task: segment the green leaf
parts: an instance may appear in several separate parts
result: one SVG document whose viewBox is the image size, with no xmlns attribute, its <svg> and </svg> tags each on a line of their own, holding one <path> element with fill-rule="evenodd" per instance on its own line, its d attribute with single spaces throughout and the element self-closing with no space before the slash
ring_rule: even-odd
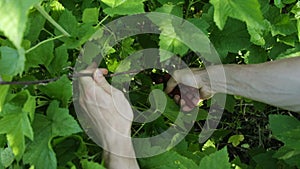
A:
<svg viewBox="0 0 300 169">
<path fill-rule="evenodd" d="M 88 23 L 97 24 L 98 22 L 99 13 L 99 9 L 97 8 L 87 8 L 83 11 L 82 20 L 84 23 Z"/>
<path fill-rule="evenodd" d="M 72 87 L 71 82 L 66 75 L 63 75 L 60 79 L 54 82 L 48 83 L 47 85 L 38 87 L 39 89 L 40 90 L 48 96 L 52 98 L 53 99 L 60 100 L 62 103 L 63 107 L 66 107 L 68 104 L 72 96 Z"/>
<path fill-rule="evenodd" d="M 5 46 L 1 46 L 3 47 L 0 47 L 1 56 L 0 57 L 0 75 L 14 76 L 23 72 L 24 68 L 25 58 L 25 54 L 23 49 L 21 48 L 18 50 Z"/>
<path fill-rule="evenodd" d="M 265 45 L 265 40 L 263 34 L 263 30 L 250 25 L 247 25 L 248 32 L 250 35 L 251 36 L 250 41 L 256 45 L 261 45 L 261 46 Z"/>
<path fill-rule="evenodd" d="M 279 140 L 286 144 L 284 145 L 294 149 L 300 150 L 300 120 L 299 122 L 296 118 L 285 115 L 270 115 L 269 118 L 270 127 L 274 136 Z"/>
<path fill-rule="evenodd" d="M 167 101 L 166 96 L 163 92 L 163 91 L 159 89 L 155 89 L 153 90 L 152 90 L 149 96 L 149 101 L 151 105 L 150 112 L 151 112 L 150 115 L 147 115 L 144 113 L 148 120 L 152 121 L 154 119 L 158 118 L 165 109 L 166 107 Z"/>
<path fill-rule="evenodd" d="M 68 37 L 60 38 L 61 41 L 65 42 L 66 47 L 69 49 L 77 48 L 78 47 L 85 43 L 88 39 L 89 40 L 92 35 L 98 30 L 96 27 L 94 28 L 92 23 L 85 23 L 79 24 L 76 19 L 76 18 L 72 13 L 72 12 L 65 10 L 61 16 L 60 15 L 59 21 L 58 23 L 68 32 L 71 34 L 71 37 Z M 55 31 L 54 31 L 56 35 L 61 35 L 61 33 L 59 30 L 55 29 Z"/>
<path fill-rule="evenodd" d="M 277 152 L 273 153 L 273 156 L 271 157 L 276 158 L 280 160 L 283 160 L 288 164 L 292 166 L 298 166 L 299 168 L 300 164 L 299 158 L 300 156 L 300 150 L 296 150 L 292 148 L 285 146 L 281 147 Z"/>
<path fill-rule="evenodd" d="M 27 99 L 23 106 L 22 111 L 28 113 L 29 116 L 31 121 L 35 120 L 34 119 L 34 115 L 36 107 L 36 97 L 30 95 L 29 91 L 28 90 L 24 90 L 20 93 L 24 92 L 24 93 L 27 97 Z"/>
<path fill-rule="evenodd" d="M 181 55 L 182 56 L 188 51 L 188 47 L 180 41 L 180 37 L 177 34 L 175 28 L 176 30 L 176 25 L 173 25 L 172 19 L 166 19 L 159 21 L 151 19 L 158 25 L 161 31 L 161 33 L 159 39 L 159 43 L 160 49 L 166 50 L 172 53 Z M 182 17 L 183 13 L 182 14 L 182 9 L 178 6 L 167 4 L 165 4 L 161 7 L 156 9 L 156 12 L 160 12 L 174 15 L 180 17 Z M 163 51 L 160 51 L 160 57 L 161 57 L 160 61 L 163 62 L 173 56 Z"/>
<path fill-rule="evenodd" d="M 210 0 L 210 2 L 214 7 L 214 22 L 215 20 L 217 26 L 222 30 L 223 29 L 228 18 L 228 17 L 232 17 L 241 21 L 243 21 L 247 23 L 247 25 L 251 25 L 253 27 L 264 29 L 263 17 L 258 0 L 246 0 L 242 1 L 236 0 L 225 0 L 221 1 L 217 0 Z"/>
<path fill-rule="evenodd" d="M 59 16 L 58 24 L 62 27 L 69 33 L 72 35 L 70 36 L 72 36 L 76 35 L 78 27 L 78 23 L 75 16 L 72 14 L 73 13 L 67 10 L 64 10 L 60 17 Z M 59 30 L 55 29 L 55 34 L 57 35 L 61 35 L 61 32 Z"/>
<path fill-rule="evenodd" d="M 0 112 L 2 112 L 3 107 L 7 94 L 9 90 L 9 85 L 3 85 L 1 86 L 0 84 L 0 94 L 1 92 L 0 97 Z M 11 81 L 12 79 L 12 77 L 6 76 L 0 76 L 0 80 L 3 81 L 1 80 L 7 81 Z"/>
<path fill-rule="evenodd" d="M 41 31 L 42 31 L 43 28 L 46 21 L 45 17 L 40 14 L 37 10 L 34 10 L 30 11 L 28 18 L 25 34 L 25 36 L 24 38 L 32 42 L 33 43 L 37 41 Z"/>
<path fill-rule="evenodd" d="M 6 134 L 9 145 L 10 145 L 17 160 L 20 160 L 25 150 L 25 136 L 32 140 L 33 138 L 33 133 L 27 113 L 23 112 L 21 108 L 19 107 L 15 107 L 13 112 L 8 113 L 10 114 L 5 114 L 5 115 L 0 121 L 0 126 L 2 126 L 0 129 L 0 134 Z"/>
<path fill-rule="evenodd" d="M 277 168 L 277 160 L 271 156 L 276 152 L 272 151 L 267 151 L 269 152 L 262 153 L 254 156 L 253 158 L 256 163 L 257 163 L 257 167 L 259 167 L 263 169 L 276 168 Z"/>
<path fill-rule="evenodd" d="M 271 32 L 273 36 L 278 35 L 282 35 L 284 36 L 292 34 L 296 32 L 297 31 L 296 22 L 296 21 L 291 20 L 289 15 L 287 14 L 281 14 L 278 16 L 274 16 L 272 24 Z"/>
<path fill-rule="evenodd" d="M 67 165 L 70 161 L 77 160 L 78 157 L 84 157 L 88 154 L 87 149 L 85 141 L 78 135 L 72 135 L 70 136 L 57 138 L 53 139 L 52 143 L 54 151 L 55 151 L 57 159 L 57 162 L 59 166 L 63 166 Z"/>
<path fill-rule="evenodd" d="M 230 138 L 228 139 L 228 143 L 233 143 L 231 144 L 235 147 L 239 145 L 241 141 L 242 142 L 244 139 L 244 135 L 234 135 L 230 136 Z"/>
<path fill-rule="evenodd" d="M 158 12 L 170 14 L 180 17 L 184 16 L 183 15 L 182 7 L 175 5 L 169 4 L 165 4 L 161 7 L 156 9 L 155 12 Z"/>
<path fill-rule="evenodd" d="M 226 57 L 227 56 L 228 52 L 236 53 L 240 50 L 242 50 L 250 46 L 250 44 L 251 44 L 249 40 L 250 38 L 246 28 L 245 24 L 239 21 L 231 19 L 230 18 L 222 31 L 216 29 L 211 33 L 211 37 L 210 38 L 212 42 L 212 43 L 218 52 L 221 58 L 221 59 Z"/>
<path fill-rule="evenodd" d="M 282 0 L 274 0 L 274 4 L 275 4 L 277 8 L 283 8 L 285 6 L 282 2 Z"/>
<path fill-rule="evenodd" d="M 246 63 L 249 64 L 253 64 L 266 62 L 268 58 L 268 54 L 266 50 L 258 46 L 255 46 L 253 45 L 248 48 L 248 52 L 245 54 L 244 58 Z"/>
<path fill-rule="evenodd" d="M 197 27 L 203 32 L 207 35 L 208 33 L 208 31 L 207 31 L 210 26 L 209 24 L 205 19 L 201 18 L 188 18 L 187 20 L 192 23 Z"/>
<path fill-rule="evenodd" d="M 298 35 L 298 39 L 300 42 L 300 1 L 298 1 L 294 6 L 291 11 L 291 12 L 295 14 L 295 18 L 297 21 L 297 25 Z"/>
<path fill-rule="evenodd" d="M 39 46 L 36 48 L 32 50 L 28 53 L 27 52 L 26 59 L 26 68 L 24 69 L 28 70 L 30 68 L 40 67 L 39 66 L 39 64 L 47 66 L 50 64 L 54 56 L 53 53 L 54 46 L 54 42 L 53 41 L 49 41 L 49 42 L 44 43 Z"/>
<path fill-rule="evenodd" d="M 9 147 L 6 148 L 2 150 L 1 148 L 0 151 L 0 163 L 1 161 L 0 166 L 1 164 L 5 167 L 8 167 L 13 163 L 14 159 L 14 155 L 12 149 Z"/>
<path fill-rule="evenodd" d="M 30 0 L 22 1 L 14 0 L 10 0 L 8 1 L 0 1 L 0 29 L 13 43 L 16 47 L 17 49 L 21 49 L 21 44 L 26 25 L 27 17 L 27 12 L 31 6 L 41 1 L 42 0 Z"/>
<path fill-rule="evenodd" d="M 281 59 L 295 57 L 299 57 L 300 53 L 300 46 L 298 45 L 294 48 L 292 48 L 288 49 L 277 56 L 276 59 Z"/>
<path fill-rule="evenodd" d="M 136 51 L 135 50 L 132 46 L 134 43 L 135 39 L 131 38 L 127 38 L 121 42 L 122 47 L 122 51 L 120 53 L 120 57 L 123 59 L 132 54 Z"/>
<path fill-rule="evenodd" d="M 228 17 L 231 17 L 237 19 L 246 23 L 249 33 L 251 36 L 251 42 L 258 45 L 264 45 L 265 42 L 262 35 L 263 31 L 266 27 L 263 18 L 262 12 L 260 9 L 260 5 L 258 1 L 259 0 L 246 0 L 242 1 L 236 0 L 227 0 L 223 1 L 215 0 L 210 0 L 210 2 L 214 7 L 214 20 L 219 29 L 223 30 L 227 21 Z"/>
<path fill-rule="evenodd" d="M 197 167 L 197 166 L 192 160 L 185 157 L 174 151 L 168 151 L 164 153 L 159 155 L 148 158 L 141 159 L 139 160 L 141 167 L 142 168 L 161 169 L 173 169 L 177 168 L 184 169 L 196 169 Z"/>
<path fill-rule="evenodd" d="M 98 163 L 91 161 L 86 160 L 88 159 L 84 159 L 80 161 L 83 169 L 104 169 L 106 168 Z"/>
<path fill-rule="evenodd" d="M 120 0 L 116 0 L 109 2 L 107 2 L 111 0 L 105 0 L 106 3 L 109 4 L 110 7 L 104 7 L 104 13 L 105 13 L 111 16 L 118 15 L 129 15 L 133 14 L 144 13 L 144 6 L 143 2 L 146 0 L 138 0 L 134 1 L 128 0 L 123 0 L 121 3 Z"/>
<path fill-rule="evenodd" d="M 68 60 L 68 56 L 67 47 L 64 45 L 58 46 L 60 47 L 55 48 L 55 52 L 54 57 L 48 67 L 47 65 L 47 70 L 53 75 L 57 75 L 61 74 L 62 70 L 68 66 L 69 65 Z"/>
<path fill-rule="evenodd" d="M 67 136 L 74 133 L 81 132 L 81 129 L 76 121 L 73 117 L 69 115 L 69 113 L 68 109 L 63 108 L 59 108 L 59 104 L 57 101 L 53 101 L 49 106 L 47 110 L 47 116 L 50 121 L 51 119 L 51 134 L 53 137 L 56 136 Z"/>
<path fill-rule="evenodd" d="M 62 136 L 67 136 L 75 133 L 82 132 L 78 124 L 73 117 L 69 115 L 69 109 L 59 108 L 59 104 L 57 101 L 53 101 L 49 106 L 47 110 L 47 116 L 41 115 L 42 114 L 37 114 L 33 123 L 33 127 L 35 135 L 35 140 L 27 144 L 27 148 L 23 158 L 24 163 L 33 165 L 37 168 L 44 168 L 46 165 L 48 169 L 57 169 L 57 163 L 55 153 L 52 148 L 50 142 L 53 137 Z"/>
<path fill-rule="evenodd" d="M 214 169 L 231 169 L 231 164 L 229 163 L 229 159 L 227 151 L 227 147 L 223 148 L 223 149 L 209 155 L 204 157 L 200 162 L 199 167 L 199 169 L 207 169 L 205 168 Z"/>
<path fill-rule="evenodd" d="M 107 6 L 108 4 L 108 6 L 113 8 L 122 4 L 126 2 L 125 0 L 101 0 L 101 2 L 105 3 Z"/>
</svg>

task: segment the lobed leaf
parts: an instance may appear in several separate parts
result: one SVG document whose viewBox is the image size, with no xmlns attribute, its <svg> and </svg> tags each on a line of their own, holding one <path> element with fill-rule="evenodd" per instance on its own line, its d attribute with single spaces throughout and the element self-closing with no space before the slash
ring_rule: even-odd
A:
<svg viewBox="0 0 300 169">
<path fill-rule="evenodd" d="M 73 117 L 69 115 L 68 109 L 62 108 L 59 107 L 59 101 L 53 101 L 49 106 L 47 110 L 47 116 L 41 115 L 42 114 L 37 114 L 35 119 L 33 123 L 33 128 L 35 135 L 35 139 L 31 142 L 27 144 L 27 148 L 23 158 L 24 163 L 33 165 L 37 168 L 44 168 L 46 165 L 48 169 L 56 169 L 57 165 L 57 161 L 55 155 L 55 153 L 52 148 L 50 142 L 53 137 L 62 136 L 67 136 L 76 133 L 81 132 L 81 129 L 78 124 Z"/>
</svg>

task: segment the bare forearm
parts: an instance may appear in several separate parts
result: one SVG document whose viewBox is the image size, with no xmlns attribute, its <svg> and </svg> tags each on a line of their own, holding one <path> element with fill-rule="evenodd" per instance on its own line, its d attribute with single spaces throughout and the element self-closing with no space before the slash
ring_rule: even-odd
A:
<svg viewBox="0 0 300 169">
<path fill-rule="evenodd" d="M 222 65 L 213 66 L 208 68 L 211 77 L 212 89 L 216 92 L 226 93 L 230 94 L 243 96 L 251 99 L 259 101 L 293 111 L 300 111 L 300 57 L 296 58 L 288 59 L 260 64 L 246 65 L 224 65 L 225 77 L 226 82 L 222 76 Z"/>
<path fill-rule="evenodd" d="M 128 139 L 124 139 L 124 137 L 121 137 L 121 139 L 116 139 L 110 140 L 109 145 L 110 146 L 108 146 L 110 150 L 104 152 L 103 157 L 105 161 L 107 168 L 112 169 L 117 169 L 121 168 L 126 169 L 139 169 L 139 167 L 137 161 L 135 157 L 135 152 L 132 144 L 131 139 L 127 138 Z"/>
</svg>

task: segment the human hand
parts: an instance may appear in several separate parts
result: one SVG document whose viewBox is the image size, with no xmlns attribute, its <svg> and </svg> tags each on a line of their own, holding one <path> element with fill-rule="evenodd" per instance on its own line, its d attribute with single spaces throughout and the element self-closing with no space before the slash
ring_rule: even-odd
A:
<svg viewBox="0 0 300 169">
<path fill-rule="evenodd" d="M 99 144 L 107 151 L 114 152 L 112 153 L 127 156 L 126 152 L 121 152 L 123 145 L 131 141 L 130 137 L 131 133 L 131 125 L 133 118 L 133 113 L 130 105 L 123 93 L 119 90 L 113 87 L 108 83 L 103 75 L 109 72 L 105 69 L 96 69 L 93 65 L 80 73 L 93 73 L 93 77 L 89 77 L 85 76 L 79 78 L 79 91 L 80 89 L 79 103 L 85 114 L 84 120 L 89 126 L 86 131 L 89 135 L 95 142 Z"/>
<path fill-rule="evenodd" d="M 170 93 L 174 93 L 174 90 L 178 90 L 177 88 L 178 84 L 180 89 L 180 94 L 175 92 L 174 98 L 175 102 L 181 105 L 183 111 L 189 111 L 199 104 L 200 101 L 208 99 L 214 94 L 210 87 L 209 79 L 207 71 L 203 70 L 195 69 L 183 69 L 181 70 L 176 70 L 173 74 L 173 75 L 169 80 L 165 89 L 165 92 L 169 94 Z"/>
</svg>

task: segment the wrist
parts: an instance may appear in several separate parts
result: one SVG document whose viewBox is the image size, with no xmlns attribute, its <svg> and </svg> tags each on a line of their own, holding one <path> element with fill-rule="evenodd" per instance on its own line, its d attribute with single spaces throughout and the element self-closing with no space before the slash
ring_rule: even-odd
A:
<svg viewBox="0 0 300 169">
<path fill-rule="evenodd" d="M 134 149 L 132 144 L 131 139 L 125 138 L 127 139 L 121 138 L 123 139 L 115 139 L 110 142 L 109 146 L 109 150 L 105 150 L 103 154 L 103 157 L 105 161 L 106 166 L 111 169 L 117 169 L 121 168 L 128 169 L 137 169 L 139 168 L 138 165 L 136 158 Z"/>
</svg>

